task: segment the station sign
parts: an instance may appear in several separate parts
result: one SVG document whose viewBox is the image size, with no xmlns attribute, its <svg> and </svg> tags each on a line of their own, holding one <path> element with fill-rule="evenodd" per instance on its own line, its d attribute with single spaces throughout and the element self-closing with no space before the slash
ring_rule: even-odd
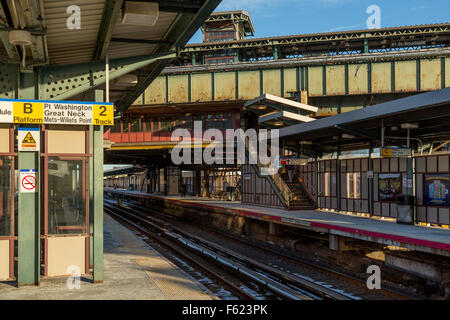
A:
<svg viewBox="0 0 450 320">
<path fill-rule="evenodd" d="M 81 102 L 63 101 L 18 100 L 4 99 L 0 99 L 0 123 L 7 123 L 30 124 L 36 125 L 43 124 L 85 125 L 101 125 L 112 126 L 114 123 L 114 103 Z"/>
<path fill-rule="evenodd" d="M 18 130 L 18 150 L 21 151 L 39 151 L 40 149 L 40 129 L 38 128 L 33 128 L 19 127 Z"/>
<path fill-rule="evenodd" d="M 37 191 L 37 180 L 36 175 L 37 171 L 33 169 L 26 169 L 20 171 L 20 192 L 23 193 L 36 193 Z"/>
<path fill-rule="evenodd" d="M 411 156 L 411 149 L 409 148 L 381 148 L 381 156 L 387 158 L 406 158 Z"/>
</svg>

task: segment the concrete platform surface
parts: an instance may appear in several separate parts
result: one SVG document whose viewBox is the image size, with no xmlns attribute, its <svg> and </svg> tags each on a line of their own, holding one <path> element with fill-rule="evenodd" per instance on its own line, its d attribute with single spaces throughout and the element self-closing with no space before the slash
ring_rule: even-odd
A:
<svg viewBox="0 0 450 320">
<path fill-rule="evenodd" d="M 40 287 L 30 286 L 18 288 L 13 284 L 0 283 L 0 299 L 30 299 L 49 300 L 71 299 L 95 300 L 99 299 L 136 300 L 206 300 L 213 299 L 204 291 L 208 291 L 204 287 L 159 254 L 129 230 L 107 215 L 104 216 L 104 282 L 99 284 L 93 284 L 90 279 L 81 279 L 79 289 L 67 289 L 67 278 L 51 279 L 42 279 Z"/>
<path fill-rule="evenodd" d="M 194 197 L 166 196 L 142 193 L 141 192 L 109 189 L 110 191 L 123 192 L 138 196 L 155 197 L 184 204 L 212 210 L 220 210 L 224 212 L 266 221 L 294 225 L 305 228 L 328 232 L 332 234 L 350 237 L 356 239 L 403 247 L 423 252 L 442 255 L 450 257 L 450 229 L 398 224 L 392 221 L 373 219 L 366 217 L 320 210 L 297 210 L 290 211 L 279 208 L 267 207 L 244 204 L 236 201 L 224 201 Z"/>
</svg>

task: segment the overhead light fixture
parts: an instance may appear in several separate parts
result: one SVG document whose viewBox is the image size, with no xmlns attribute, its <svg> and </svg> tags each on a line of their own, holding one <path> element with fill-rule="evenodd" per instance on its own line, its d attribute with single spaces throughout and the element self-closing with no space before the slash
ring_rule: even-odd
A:
<svg viewBox="0 0 450 320">
<path fill-rule="evenodd" d="M 354 137 L 356 136 L 352 135 L 346 133 L 343 133 L 342 136 L 343 139 L 347 139 L 356 138 Z"/>
<path fill-rule="evenodd" d="M 402 125 L 401 123 L 401 128 L 404 129 L 415 129 L 419 127 L 418 123 L 403 123 Z"/>
<path fill-rule="evenodd" d="M 135 86 L 137 83 L 137 76 L 133 74 L 127 74 L 120 77 L 115 80 L 115 85 L 118 86 Z"/>
<path fill-rule="evenodd" d="M 284 125 L 284 123 L 280 121 L 277 121 L 272 124 L 275 126 L 280 126 Z"/>
<path fill-rule="evenodd" d="M 25 68 L 26 56 L 26 51 L 25 46 L 30 46 L 32 43 L 31 37 L 31 33 L 29 31 L 23 30 L 13 30 L 9 31 L 9 40 L 10 44 L 15 45 L 21 46 L 22 50 L 22 67 Z"/>
<path fill-rule="evenodd" d="M 260 110 L 264 110 L 267 109 L 267 106 L 261 105 L 262 106 L 258 106 L 259 111 Z"/>
<path fill-rule="evenodd" d="M 124 5 L 122 21 L 123 24 L 133 25 L 148 26 L 154 26 L 159 18 L 159 4 L 155 2 L 144 2 L 130 1 L 126 1 Z"/>
<path fill-rule="evenodd" d="M 32 41 L 31 40 L 31 34 L 29 31 L 23 30 L 11 30 L 13 31 L 9 31 L 9 40 L 10 44 L 14 45 L 18 45 L 25 46 L 31 45 Z"/>
</svg>

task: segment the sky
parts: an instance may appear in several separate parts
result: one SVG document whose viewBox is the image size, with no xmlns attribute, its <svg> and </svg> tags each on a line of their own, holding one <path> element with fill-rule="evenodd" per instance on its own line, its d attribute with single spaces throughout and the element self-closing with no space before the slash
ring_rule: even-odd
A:
<svg viewBox="0 0 450 320">
<path fill-rule="evenodd" d="M 367 28 L 367 20 L 371 14 L 366 13 L 367 8 L 372 5 L 377 5 L 380 9 L 381 27 L 388 27 L 450 22 L 450 0 L 386 0 L 382 1 L 366 0 L 223 0 L 215 11 L 244 10 L 249 12 L 255 26 L 255 38 L 313 33 L 331 32 L 363 29 Z M 199 30 L 188 43 L 195 43 L 202 42 L 201 32 Z"/>
</svg>

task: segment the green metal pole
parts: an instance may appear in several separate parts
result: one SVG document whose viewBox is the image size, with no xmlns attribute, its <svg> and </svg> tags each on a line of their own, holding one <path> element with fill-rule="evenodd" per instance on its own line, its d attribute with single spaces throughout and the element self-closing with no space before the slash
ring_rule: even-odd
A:
<svg viewBox="0 0 450 320">
<path fill-rule="evenodd" d="M 93 184 L 93 196 L 94 200 L 93 211 L 94 218 L 93 227 L 94 236 L 93 243 L 93 277 L 94 283 L 103 282 L 104 277 L 103 274 L 103 126 L 95 126 L 93 130 L 93 147 L 94 151 L 93 170 L 94 181 Z M 95 90 L 95 101 L 99 102 L 103 102 L 103 90 Z"/>
<path fill-rule="evenodd" d="M 36 176 L 37 180 L 36 189 L 36 193 L 21 193 L 20 180 L 18 187 L 18 266 L 17 284 L 19 287 L 23 285 L 39 285 L 40 277 L 40 205 L 39 197 L 40 185 L 39 169 L 40 159 L 40 153 L 33 151 L 18 151 L 18 170 L 37 170 Z M 21 74 L 19 82 L 19 98 L 24 99 L 36 99 L 36 74 Z"/>
<path fill-rule="evenodd" d="M 94 224 L 94 213 L 93 215 L 94 209 L 94 157 L 90 157 L 89 160 L 89 204 L 90 211 L 89 220 L 89 233 L 92 235 L 94 232 L 93 226 Z M 92 156 L 94 153 L 94 132 L 92 124 L 89 128 L 89 152 Z M 92 237 L 89 242 L 90 248 L 89 247 L 90 253 L 89 257 L 90 261 L 88 265 L 93 266 L 93 260 L 94 262 L 93 254 L 94 250 L 93 244 L 94 242 Z"/>
</svg>

